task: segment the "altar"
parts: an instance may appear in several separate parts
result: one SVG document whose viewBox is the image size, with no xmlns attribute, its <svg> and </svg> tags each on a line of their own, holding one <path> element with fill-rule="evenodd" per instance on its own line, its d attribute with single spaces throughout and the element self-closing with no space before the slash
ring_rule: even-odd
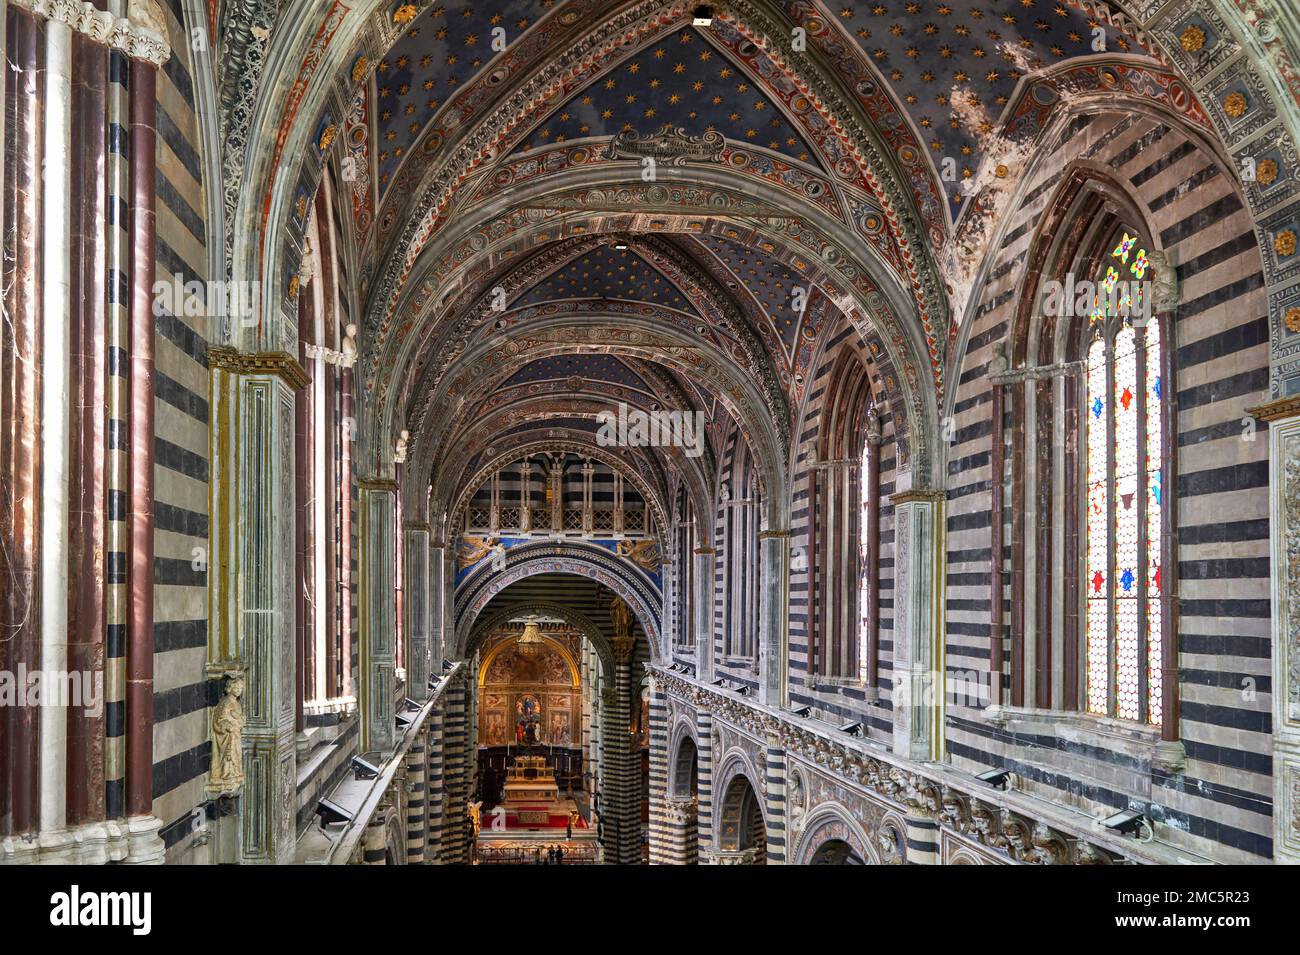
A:
<svg viewBox="0 0 1300 955">
<path fill-rule="evenodd" d="M 555 777 L 544 756 L 518 756 L 507 769 L 507 776 L 504 786 L 503 803 L 508 806 L 530 806 L 527 810 L 520 808 L 518 814 L 521 822 L 533 821 L 524 818 L 526 814 L 536 814 L 543 818 L 537 821 L 544 822 L 551 806 L 561 801 Z"/>
</svg>

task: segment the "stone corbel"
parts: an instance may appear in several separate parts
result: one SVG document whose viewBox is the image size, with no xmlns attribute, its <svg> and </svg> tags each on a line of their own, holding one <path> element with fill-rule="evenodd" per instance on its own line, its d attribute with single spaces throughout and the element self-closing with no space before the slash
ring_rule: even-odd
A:
<svg viewBox="0 0 1300 955">
<path fill-rule="evenodd" d="M 1069 854 L 1067 845 L 1062 836 L 1040 822 L 1034 825 L 1031 835 L 1031 858 L 1034 863 L 1045 865 L 1056 865 L 1065 863 L 1068 859 Z"/>
</svg>

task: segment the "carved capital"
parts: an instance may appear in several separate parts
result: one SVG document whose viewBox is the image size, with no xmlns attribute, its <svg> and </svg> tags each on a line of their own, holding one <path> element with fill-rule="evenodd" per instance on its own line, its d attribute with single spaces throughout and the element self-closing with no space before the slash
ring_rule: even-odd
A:
<svg viewBox="0 0 1300 955">
<path fill-rule="evenodd" d="M 611 645 L 616 663 L 622 665 L 630 664 L 635 646 L 635 639 L 629 635 L 627 636 L 616 636 L 611 639 Z"/>
<path fill-rule="evenodd" d="M 33 15 L 54 22 L 63 23 L 94 41 L 123 52 L 129 57 L 143 60 L 160 67 L 169 59 L 171 54 L 161 13 L 151 0 L 130 0 L 127 18 L 116 18 L 110 13 L 82 0 L 13 0 L 15 5 L 28 9 Z"/>
</svg>

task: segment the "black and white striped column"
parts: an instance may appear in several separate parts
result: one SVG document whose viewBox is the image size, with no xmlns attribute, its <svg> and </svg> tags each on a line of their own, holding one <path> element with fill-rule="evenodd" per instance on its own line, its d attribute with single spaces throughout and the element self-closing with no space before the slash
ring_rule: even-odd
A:
<svg viewBox="0 0 1300 955">
<path fill-rule="evenodd" d="M 614 864 L 635 864 L 640 861 L 639 816 L 639 782 L 630 729 L 631 661 L 634 645 L 633 638 L 615 638 L 614 642 L 614 683 L 602 696 L 604 770 L 602 774 L 601 799 L 605 860 Z"/>
<path fill-rule="evenodd" d="M 906 864 L 938 865 L 939 854 L 938 847 L 939 825 L 937 820 L 930 816 L 914 813 L 905 816 Z"/>
<path fill-rule="evenodd" d="M 428 810 L 426 773 L 429 736 L 427 730 L 418 735 L 409 748 L 406 756 L 407 806 L 407 835 L 406 846 L 407 864 L 420 865 L 425 863 Z"/>
<path fill-rule="evenodd" d="M 425 859 L 428 864 L 438 864 L 442 862 L 442 844 L 444 817 L 443 810 L 445 797 L 444 782 L 444 713 L 445 701 L 440 701 L 430 714 L 427 755 L 426 794 L 428 819 L 425 852 Z"/>
<path fill-rule="evenodd" d="M 699 835 L 695 797 L 690 795 L 670 795 L 664 800 L 664 814 L 665 832 L 663 856 L 660 864 L 689 865 L 697 864 Z M 652 853 L 655 846 L 652 841 Z"/>
<path fill-rule="evenodd" d="M 786 786 L 786 766 L 785 751 L 778 736 L 769 735 L 765 752 L 767 836 L 765 858 L 768 865 L 785 864 L 787 851 L 785 790 Z"/>
<path fill-rule="evenodd" d="M 669 820 L 667 802 L 669 788 L 667 714 L 666 699 L 660 690 L 657 681 L 651 679 L 649 727 L 650 767 L 649 791 L 650 807 L 649 856 L 650 864 L 672 864 L 678 860 L 674 858 L 674 849 L 678 840 Z"/>
<path fill-rule="evenodd" d="M 700 860 L 710 859 L 713 847 L 713 719 L 709 712 L 698 712 L 696 718 L 698 748 L 697 763 L 697 807 L 696 822 L 698 837 L 697 848 Z"/>
<path fill-rule="evenodd" d="M 462 681 L 446 689 L 447 707 L 444 732 L 444 772 L 445 808 L 442 824 L 442 861 L 447 865 L 467 862 L 465 821 L 467 809 L 468 782 L 467 735 L 467 690 Z"/>
<path fill-rule="evenodd" d="M 386 830 L 385 826 L 387 794 L 369 820 L 363 838 L 363 864 L 368 865 L 386 865 Z"/>
</svg>

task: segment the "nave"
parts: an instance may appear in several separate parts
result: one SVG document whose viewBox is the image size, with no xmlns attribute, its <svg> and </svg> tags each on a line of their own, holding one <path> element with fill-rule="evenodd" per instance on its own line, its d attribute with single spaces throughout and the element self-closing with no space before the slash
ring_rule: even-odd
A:
<svg viewBox="0 0 1300 955">
<path fill-rule="evenodd" d="M 0 407 L 0 861 L 6 864 L 959 865 L 1295 864 L 1300 854 L 1300 19 L 1284 0 L 415 0 L 8 0 L 3 7 Z"/>
</svg>

